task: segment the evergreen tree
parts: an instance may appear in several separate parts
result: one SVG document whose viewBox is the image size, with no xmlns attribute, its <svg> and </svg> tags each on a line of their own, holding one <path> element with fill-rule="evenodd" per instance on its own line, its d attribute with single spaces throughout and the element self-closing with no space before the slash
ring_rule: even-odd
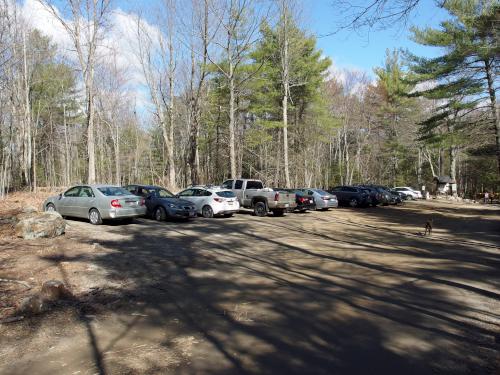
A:
<svg viewBox="0 0 500 375">
<path fill-rule="evenodd" d="M 446 0 L 442 6 L 450 13 L 452 19 L 441 23 L 440 28 L 413 29 L 413 38 L 418 44 L 442 48 L 445 53 L 435 58 L 422 58 L 409 54 L 410 67 L 413 72 L 412 82 L 422 84 L 420 89 L 414 94 L 439 101 L 439 105 L 434 112 L 421 126 L 424 133 L 431 134 L 433 129 L 446 125 L 454 129 L 457 125 L 484 126 L 493 130 L 498 167 L 498 173 L 500 177 L 500 116 L 496 98 L 496 88 L 498 82 L 500 47 L 498 40 L 498 23 L 500 19 L 500 7 L 496 0 Z M 480 112 L 475 116 L 470 116 L 474 112 Z M 483 117 L 479 114 L 489 114 Z"/>
</svg>

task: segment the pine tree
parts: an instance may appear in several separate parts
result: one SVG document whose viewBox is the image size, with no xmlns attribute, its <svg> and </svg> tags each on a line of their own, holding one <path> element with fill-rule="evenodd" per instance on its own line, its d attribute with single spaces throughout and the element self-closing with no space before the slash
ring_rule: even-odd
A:
<svg viewBox="0 0 500 375">
<path fill-rule="evenodd" d="M 500 116 L 496 98 L 495 88 L 498 84 L 500 45 L 498 39 L 498 25 L 500 21 L 500 7 L 497 0 L 446 0 L 442 6 L 451 14 L 451 19 L 441 23 L 440 28 L 413 29 L 413 39 L 419 44 L 441 48 L 445 51 L 441 56 L 434 58 L 424 58 L 409 54 L 410 67 L 414 74 L 412 78 L 413 82 L 421 84 L 421 88 L 414 94 L 441 102 L 433 114 L 423 124 L 423 130 L 429 132 L 445 123 L 453 126 L 457 123 L 473 126 L 485 125 L 493 130 L 498 168 L 498 173 L 500 177 Z M 470 116 L 474 111 L 489 116 Z"/>
</svg>

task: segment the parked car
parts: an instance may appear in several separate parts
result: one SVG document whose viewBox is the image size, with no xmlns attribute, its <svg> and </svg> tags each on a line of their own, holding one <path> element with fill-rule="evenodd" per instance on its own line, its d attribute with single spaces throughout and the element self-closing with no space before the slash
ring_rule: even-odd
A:
<svg viewBox="0 0 500 375">
<path fill-rule="evenodd" d="M 378 191 L 380 190 L 374 187 L 375 186 L 365 185 L 359 185 L 356 187 L 359 187 L 365 191 L 370 195 L 371 201 L 371 205 L 374 207 L 380 204 L 382 204 L 386 203 L 386 200 L 382 192 Z"/>
<path fill-rule="evenodd" d="M 122 187 L 110 185 L 77 185 L 56 196 L 49 197 L 43 204 L 44 210 L 49 211 L 57 211 L 63 216 L 76 217 L 89 219 L 90 223 L 95 225 L 102 224 L 103 220 L 112 219 L 131 219 L 137 217 L 143 216 L 146 212 L 145 200 L 132 194 Z"/>
<path fill-rule="evenodd" d="M 238 179 L 234 180 L 227 180 L 222 184 L 222 188 L 232 190 L 238 199 L 241 207 L 253 209 L 255 216 L 266 216 L 270 210 L 276 216 L 281 216 L 289 209 L 294 209 L 296 205 L 295 198 L 295 194 L 289 192 L 276 190 L 269 188 L 265 188 L 262 182 L 263 181 L 251 179 Z"/>
<path fill-rule="evenodd" d="M 217 187 L 193 186 L 178 193 L 177 195 L 181 198 L 189 201 L 195 205 L 197 212 L 206 218 L 211 218 L 217 215 L 222 215 L 225 217 L 230 217 L 239 211 L 240 206 L 235 194 L 230 190 Z"/>
<path fill-rule="evenodd" d="M 361 188 L 352 186 L 338 186 L 327 191 L 330 193 L 336 195 L 339 203 L 339 205 L 346 205 L 352 207 L 365 207 L 371 205 L 371 200 L 370 196 L 367 191 Z"/>
<path fill-rule="evenodd" d="M 407 187 L 395 187 L 394 190 L 402 192 L 412 197 L 410 198 L 414 200 L 417 199 L 422 199 L 422 194 L 420 191 L 412 189 L 413 188 Z"/>
<path fill-rule="evenodd" d="M 314 188 L 303 188 L 298 190 L 300 190 L 305 192 L 309 195 L 313 196 L 317 211 L 318 210 L 327 210 L 330 208 L 334 208 L 338 207 L 338 201 L 336 196 L 329 193 L 323 190 Z"/>
<path fill-rule="evenodd" d="M 390 189 L 384 186 L 378 185 L 372 185 L 382 194 L 383 198 L 383 205 L 387 205 L 391 204 L 393 205 L 397 204 L 396 200 L 397 200 L 395 196 L 390 192 Z"/>
<path fill-rule="evenodd" d="M 314 196 L 312 194 L 310 195 L 306 192 L 302 190 L 298 189 L 290 189 L 278 188 L 275 190 L 285 191 L 290 192 L 295 194 L 296 200 L 296 207 L 289 210 L 304 212 L 310 210 L 316 210 L 316 205 L 314 200 Z"/>
<path fill-rule="evenodd" d="M 195 207 L 191 202 L 177 197 L 172 193 L 166 189 L 158 186 L 148 185 L 138 185 L 134 184 L 125 186 L 126 189 L 135 195 L 140 196 L 144 198 L 148 216 L 153 218 L 158 221 L 164 221 L 168 218 L 178 218 L 187 219 L 197 217 L 197 212 Z"/>
<path fill-rule="evenodd" d="M 410 199 L 411 199 L 411 197 L 410 195 L 405 193 L 401 191 L 398 191 L 394 189 L 390 189 L 389 191 L 394 194 L 397 194 L 401 199 L 403 201 Z"/>
</svg>

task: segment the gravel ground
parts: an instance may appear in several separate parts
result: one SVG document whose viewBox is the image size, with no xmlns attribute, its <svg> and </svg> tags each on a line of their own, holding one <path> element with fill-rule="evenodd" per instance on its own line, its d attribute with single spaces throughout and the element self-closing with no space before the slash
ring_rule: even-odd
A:
<svg viewBox="0 0 500 375">
<path fill-rule="evenodd" d="M 343 209 L 261 218 L 243 212 L 230 219 L 199 219 L 189 222 L 156 222 L 143 218 L 130 224 L 111 223 L 94 227 L 84 221 L 68 220 L 67 234 L 59 238 L 27 241 L 10 237 L 7 228 L 0 228 L 0 278 L 20 280 L 29 284 L 0 283 L 0 319 L 15 315 L 18 299 L 36 292 L 45 280 L 60 279 L 68 285 L 74 297 L 53 303 L 41 314 L 14 323 L 0 324 L 0 374 L 169 374 L 279 374 L 386 373 L 403 374 L 450 373 L 499 374 L 500 331 L 500 208 L 496 206 L 469 205 L 433 201 L 408 203 L 401 207 L 381 207 L 355 210 Z M 430 238 L 420 235 L 428 218 L 433 218 L 434 232 Z"/>
</svg>

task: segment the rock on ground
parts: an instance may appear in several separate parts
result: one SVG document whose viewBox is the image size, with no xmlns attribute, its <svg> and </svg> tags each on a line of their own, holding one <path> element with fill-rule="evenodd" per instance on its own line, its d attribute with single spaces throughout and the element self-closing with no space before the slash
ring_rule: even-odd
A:
<svg viewBox="0 0 500 375">
<path fill-rule="evenodd" d="M 32 239 L 46 237 L 50 238 L 62 235 L 65 231 L 66 224 L 65 221 L 59 213 L 55 212 L 32 212 L 34 213 L 21 214 L 22 216 L 15 227 L 15 233 L 17 237 L 21 237 L 25 239 Z"/>
<path fill-rule="evenodd" d="M 64 283 L 58 280 L 51 280 L 43 283 L 41 291 L 41 295 L 43 300 L 48 301 L 56 301 L 62 298 L 70 296 L 70 292 L 69 291 L 64 284 Z"/>
</svg>

